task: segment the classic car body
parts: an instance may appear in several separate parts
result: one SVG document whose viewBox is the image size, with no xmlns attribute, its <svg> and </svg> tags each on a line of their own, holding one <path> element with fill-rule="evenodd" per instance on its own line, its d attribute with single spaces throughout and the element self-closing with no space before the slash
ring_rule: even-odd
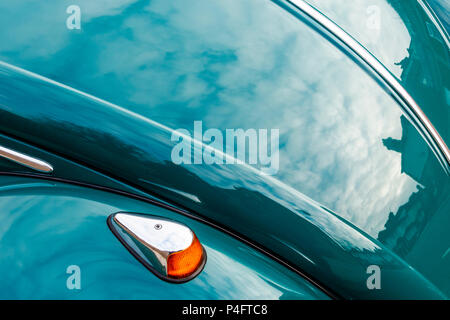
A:
<svg viewBox="0 0 450 320">
<path fill-rule="evenodd" d="M 303 1 L 221 0 L 166 0 L 76 1 L 82 12 L 80 30 L 65 28 L 69 1 L 21 1 L 0 2 L 0 146 L 51 165 L 51 172 L 42 172 L 0 156 L 0 299 L 329 299 L 447 299 L 450 295 L 450 190 L 448 146 L 450 139 L 450 67 L 448 35 L 427 1 L 378 0 L 369 5 L 364 1 L 309 0 L 315 9 Z M 152 274 L 117 241 L 105 220 L 116 212 L 133 212 L 173 219 L 193 229 L 208 254 L 204 270 L 192 280 L 178 284 L 168 283 Z M 279 129 L 278 172 L 264 175 L 261 166 L 243 163 L 174 163 L 172 156 L 176 129 L 191 131 L 197 120 L 207 129 Z M 67 267 L 73 265 L 81 270 L 81 289 L 71 290 L 66 287 Z M 368 288 L 368 267 L 377 265 L 381 272 L 381 288 Z M 208 147 L 206 143 L 187 136 L 194 152 Z M 332 20 L 354 38 L 348 39 L 334 29 Z"/>
</svg>

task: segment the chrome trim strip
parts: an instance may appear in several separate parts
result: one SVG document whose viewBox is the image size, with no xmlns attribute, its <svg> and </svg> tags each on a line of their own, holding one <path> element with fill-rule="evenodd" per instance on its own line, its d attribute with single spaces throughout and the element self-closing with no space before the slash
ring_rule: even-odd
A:
<svg viewBox="0 0 450 320">
<path fill-rule="evenodd" d="M 0 146 L 0 157 L 13 161 L 19 164 L 40 172 L 49 173 L 53 172 L 53 167 L 49 164 L 43 161 L 26 155 L 7 148 Z"/>
<path fill-rule="evenodd" d="M 293 5 L 313 20 L 339 40 L 361 59 L 378 75 L 383 79 L 388 86 L 405 104 L 409 109 L 407 111 L 412 111 L 412 115 L 419 121 L 421 126 L 427 131 L 423 133 L 429 136 L 429 142 L 434 146 L 435 152 L 438 156 L 445 164 L 447 173 L 449 172 L 450 162 L 450 151 L 446 144 L 419 106 L 393 75 L 389 72 L 385 66 L 380 62 L 367 50 L 358 42 L 341 28 L 315 8 L 303 0 L 285 0 L 289 3 Z"/>
<path fill-rule="evenodd" d="M 421 6 L 436 28 L 445 42 L 447 46 L 447 48 L 450 48 L 449 36 L 445 28 L 441 23 L 433 8 L 430 7 L 430 5 L 422 0 L 418 0 L 419 5 Z"/>
</svg>

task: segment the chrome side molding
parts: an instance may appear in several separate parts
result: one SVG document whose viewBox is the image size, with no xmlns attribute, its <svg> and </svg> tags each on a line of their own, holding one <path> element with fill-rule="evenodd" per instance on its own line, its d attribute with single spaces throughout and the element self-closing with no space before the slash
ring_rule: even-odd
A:
<svg viewBox="0 0 450 320">
<path fill-rule="evenodd" d="M 120 212 L 110 215 L 107 220 L 107 223 L 112 232 L 134 257 L 138 260 L 148 269 L 161 279 L 171 282 L 181 283 L 192 279 L 198 275 L 202 270 L 206 262 L 206 253 L 195 234 L 190 228 L 178 222 L 161 217 L 134 213 L 126 213 Z"/>
<path fill-rule="evenodd" d="M 430 121 L 415 101 L 397 80 L 382 63 L 377 60 L 371 53 L 345 31 L 324 15 L 315 8 L 303 0 L 286 0 L 286 2 L 292 5 L 305 15 L 338 40 L 349 50 L 367 64 L 371 71 L 380 77 L 395 96 L 395 97 L 409 117 L 420 129 L 420 130 L 443 166 L 448 175 L 450 172 L 450 150 Z"/>
<path fill-rule="evenodd" d="M 53 167 L 48 163 L 43 161 L 24 154 L 2 146 L 0 146 L 0 157 L 10 160 L 19 164 L 37 171 L 45 173 L 49 173 L 53 172 Z"/>
</svg>

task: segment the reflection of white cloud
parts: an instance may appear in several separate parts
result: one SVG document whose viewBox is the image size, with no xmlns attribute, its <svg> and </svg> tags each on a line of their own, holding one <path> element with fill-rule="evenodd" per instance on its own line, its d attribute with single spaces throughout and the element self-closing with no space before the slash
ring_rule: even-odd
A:
<svg viewBox="0 0 450 320">
<path fill-rule="evenodd" d="M 402 72 L 401 66 L 395 65 L 408 55 L 407 49 L 411 41 L 409 33 L 397 12 L 391 6 L 386 0 L 374 0 L 370 1 L 364 0 L 308 0 L 306 1 L 317 8 L 360 42 L 393 72 L 399 78 Z M 375 25 L 371 27 L 371 21 L 375 17 L 380 20 L 377 30 L 374 30 Z"/>
<path fill-rule="evenodd" d="M 121 13 L 126 7 L 138 1 L 136 0 L 116 0 L 112 1 L 108 0 L 94 0 L 96 1 L 88 0 L 77 0 L 76 3 L 82 8 L 82 12 L 84 17 L 86 21 L 88 21 L 93 18 L 116 15 Z M 70 0 L 65 1 L 70 3 Z"/>
<path fill-rule="evenodd" d="M 98 29 L 94 38 L 83 38 L 89 51 L 88 60 L 96 66 L 85 73 L 75 74 L 76 82 L 90 88 L 90 93 L 102 92 L 101 97 L 128 107 L 141 114 L 174 128 L 192 128 L 193 120 L 202 120 L 206 128 L 280 128 L 280 167 L 278 179 L 330 208 L 374 236 L 383 228 L 390 211 L 395 213 L 416 189 L 416 183 L 401 171 L 401 155 L 385 148 L 382 143 L 383 138 L 392 137 L 397 139 L 401 137 L 400 110 L 387 94 L 349 59 L 300 22 L 270 2 L 231 0 L 226 1 L 192 0 L 187 6 L 185 1 L 153 0 L 145 9 L 121 18 L 113 29 Z M 63 49 L 65 28 L 55 29 L 59 22 L 50 21 L 45 24 L 48 35 L 27 31 L 12 29 L 13 34 L 17 33 L 18 42 L 12 45 L 17 50 L 34 36 L 52 43 L 51 52 Z M 233 180 L 237 180 L 236 172 L 225 168 L 220 172 L 230 180 L 195 166 L 186 167 L 207 181 L 232 188 Z M 119 13 L 126 2 L 122 1 L 108 8 L 88 11 L 100 15 Z M 397 62 L 404 57 L 405 52 L 383 51 L 389 61 Z M 393 39 L 383 40 L 381 35 L 379 42 L 388 50 Z M 391 29 L 399 32 L 399 41 L 408 42 L 397 26 Z M 40 59 L 40 52 L 26 51 L 30 55 Z M 111 89 L 109 80 L 114 79 L 119 85 Z M 348 231 L 343 229 L 341 235 L 345 243 Z M 326 226 L 328 220 L 320 222 L 329 231 L 333 226 Z M 73 58 L 80 65 L 87 61 Z M 259 190 L 270 197 L 270 191 Z M 252 189 L 259 189 L 254 185 L 248 185 Z M 86 22 L 95 24 L 93 18 Z M 353 5 L 363 5 L 358 1 Z M 356 19 L 354 14 L 348 19 Z"/>
<path fill-rule="evenodd" d="M 227 293 L 229 296 L 221 296 L 221 299 L 239 299 L 240 297 L 235 294 L 245 291 L 249 297 L 254 297 L 254 299 L 278 299 L 283 293 L 274 288 L 268 289 L 267 282 L 257 274 L 247 267 L 230 258 L 218 251 L 212 248 L 208 248 L 208 261 L 209 266 L 207 266 L 203 272 L 207 275 L 211 269 L 214 273 L 217 270 L 223 270 L 223 277 L 204 277 L 209 281 L 203 285 L 206 289 L 211 288 L 220 288 L 220 293 Z M 233 275 L 228 277 L 227 275 Z"/>
<path fill-rule="evenodd" d="M 43 1 L 21 0 L 19 1 L 6 1 L 0 2 L 0 10 L 1 14 L 0 25 L 1 30 L 8 30 L 8 32 L 3 32 L 0 44 L 0 51 L 15 52 L 16 55 L 28 59 L 45 58 L 49 58 L 70 42 L 71 31 L 67 30 L 66 25 L 66 19 L 70 15 L 66 13 L 66 8 L 74 3 L 72 1 L 66 0 L 55 3 L 54 1 Z M 83 24 L 88 22 L 95 18 L 103 16 L 114 15 L 118 13 L 123 9 L 125 5 L 135 2 L 137 0 L 118 0 L 114 1 L 104 0 L 79 0 L 75 3 L 81 8 L 81 21 L 83 30 Z"/>
<path fill-rule="evenodd" d="M 399 206 L 407 201 L 411 193 L 415 191 L 416 183 L 406 175 L 401 175 L 401 155 L 386 150 L 380 139 L 387 137 L 401 138 L 400 110 L 381 89 L 353 64 L 340 54 L 328 54 L 335 49 L 328 48 L 316 37 L 311 37 L 311 30 L 299 26 L 297 21 L 265 7 L 251 11 L 251 19 L 239 16 L 230 21 L 224 18 L 228 5 L 208 3 L 212 8 L 207 20 L 195 20 L 196 14 L 189 11 L 183 13 L 186 20 L 179 20 L 180 10 L 175 10 L 175 25 L 191 34 L 197 47 L 190 47 L 191 52 L 199 54 L 208 48 L 215 47 L 232 49 L 237 59 L 219 69 L 218 83 L 225 88 L 219 92 L 220 101 L 201 115 L 211 127 L 227 128 L 232 127 L 258 128 L 262 127 L 281 128 L 286 143 L 282 151 L 279 179 L 337 211 L 345 218 L 374 235 L 382 229 L 390 211 L 396 212 Z M 215 29 L 221 29 L 221 34 L 232 35 L 231 40 L 226 36 L 213 37 Z M 201 72 L 205 67 L 199 64 L 197 72 Z M 214 30 L 210 30 L 211 21 L 214 21 Z M 349 81 L 349 79 L 361 79 L 361 81 Z M 170 15 L 167 21 L 172 22 Z"/>
<path fill-rule="evenodd" d="M 57 5 L 50 1 L 4 1 L 0 2 L 0 10 L 1 14 L 0 25 L 0 30 L 8 30 L 2 33 L 0 44 L 0 50 L 8 52 L 16 52 L 16 55 L 26 58 L 36 58 L 47 57 L 60 50 L 67 34 L 67 29 L 65 23 L 67 15 L 66 12 L 66 7 Z M 55 26 L 60 22 L 60 28 L 55 30 Z M 1 52 L 0 57 L 4 56 Z"/>
</svg>

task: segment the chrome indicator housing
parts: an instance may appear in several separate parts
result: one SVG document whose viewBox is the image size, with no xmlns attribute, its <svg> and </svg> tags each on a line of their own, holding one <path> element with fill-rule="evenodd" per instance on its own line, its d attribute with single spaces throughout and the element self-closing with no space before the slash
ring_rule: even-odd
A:
<svg viewBox="0 0 450 320">
<path fill-rule="evenodd" d="M 171 282 L 180 283 L 188 281 L 197 276 L 202 270 L 206 262 L 206 252 L 193 231 L 185 225 L 172 220 L 156 216 L 133 213 L 126 213 L 121 212 L 110 215 L 107 220 L 107 223 L 112 232 L 134 257 L 148 269 L 161 279 Z"/>
</svg>

